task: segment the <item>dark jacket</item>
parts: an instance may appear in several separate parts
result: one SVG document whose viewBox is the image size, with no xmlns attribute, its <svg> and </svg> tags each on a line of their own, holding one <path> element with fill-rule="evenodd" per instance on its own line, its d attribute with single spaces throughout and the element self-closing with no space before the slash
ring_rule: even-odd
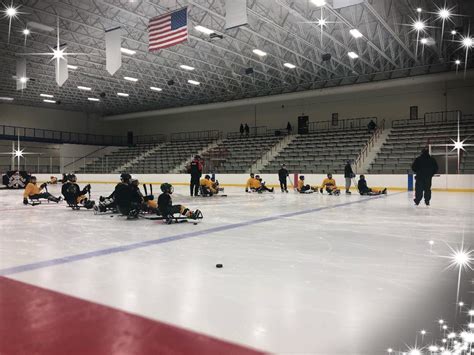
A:
<svg viewBox="0 0 474 355">
<path fill-rule="evenodd" d="M 285 168 L 281 168 L 278 172 L 280 182 L 281 181 L 286 181 L 286 180 L 289 175 L 289 173 L 287 169 Z"/>
<path fill-rule="evenodd" d="M 192 161 L 190 165 L 190 173 L 193 179 L 194 178 L 200 178 L 202 175 L 202 169 L 203 169 L 202 165 L 200 161 L 195 159 L 195 160 Z"/>
<path fill-rule="evenodd" d="M 347 178 L 351 178 L 355 177 L 355 175 L 350 164 L 346 164 L 344 170 L 344 177 Z"/>
<path fill-rule="evenodd" d="M 172 199 L 170 195 L 167 193 L 163 193 L 159 196 L 158 201 L 158 207 L 160 212 L 162 216 L 167 216 L 171 214 L 172 203 Z"/>
<path fill-rule="evenodd" d="M 437 174 L 439 168 L 437 163 L 435 159 L 430 155 L 428 151 L 424 151 L 420 156 L 415 159 L 412 165 L 412 169 L 416 174 L 417 176 L 421 177 L 430 178 Z"/>
<path fill-rule="evenodd" d="M 369 187 L 368 189 L 367 183 L 365 179 L 360 179 L 358 182 L 358 189 L 360 194 L 366 194 L 371 191 Z"/>
</svg>

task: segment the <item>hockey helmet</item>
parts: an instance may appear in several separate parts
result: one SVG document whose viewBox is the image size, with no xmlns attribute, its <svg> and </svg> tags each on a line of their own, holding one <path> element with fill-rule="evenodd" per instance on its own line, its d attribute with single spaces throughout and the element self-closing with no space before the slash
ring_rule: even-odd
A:
<svg viewBox="0 0 474 355">
<path fill-rule="evenodd" d="M 301 175 L 300 178 L 300 180 L 305 180 L 305 176 Z"/>
<path fill-rule="evenodd" d="M 209 180 L 210 179 L 211 179 L 210 175 L 205 175 L 205 179 Z"/>
<path fill-rule="evenodd" d="M 76 182 L 77 180 L 77 178 L 75 174 L 71 174 L 68 176 L 68 180 L 72 182 Z"/>
<path fill-rule="evenodd" d="M 163 193 L 168 193 L 172 194 L 174 191 L 174 189 L 172 185 L 168 183 L 165 183 L 161 184 L 160 188 Z"/>
<path fill-rule="evenodd" d="M 120 176 L 120 180 L 125 183 L 128 183 L 131 179 L 131 175 L 127 173 L 122 173 Z"/>
<path fill-rule="evenodd" d="M 330 173 L 328 173 L 327 176 L 329 179 L 332 179 L 332 174 Z"/>
</svg>

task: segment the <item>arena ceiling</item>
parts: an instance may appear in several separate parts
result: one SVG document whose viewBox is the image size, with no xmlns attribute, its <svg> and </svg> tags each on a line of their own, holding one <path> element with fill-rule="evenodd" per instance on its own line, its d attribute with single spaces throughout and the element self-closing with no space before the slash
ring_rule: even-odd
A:
<svg viewBox="0 0 474 355">
<path fill-rule="evenodd" d="M 335 9 L 331 0 L 321 7 L 314 4 L 319 0 L 247 0 L 249 25 L 225 31 L 225 0 L 12 0 L 6 0 L 3 8 L 18 7 L 19 15 L 11 21 L 11 32 L 9 37 L 9 19 L 5 12 L 0 19 L 0 97 L 13 99 L 15 104 L 52 107 L 96 113 L 106 115 L 225 101 L 390 79 L 459 69 L 460 76 L 466 67 L 474 65 L 470 59 L 465 64 L 466 48 L 461 42 L 474 34 L 473 1 L 417 0 L 365 0 L 361 4 Z M 153 53 L 148 52 L 148 19 L 184 6 L 189 8 L 189 39 L 187 43 Z M 76 56 L 68 56 L 68 64 L 78 68 L 69 70 L 69 79 L 61 88 L 56 85 L 54 63 L 49 56 L 23 56 L 22 53 L 47 52 L 56 45 L 56 27 L 58 22 L 61 44 L 66 44 L 67 52 L 82 53 Z M 105 30 L 122 26 L 122 47 L 136 53 L 124 55 L 122 68 L 113 77 L 105 70 Z M 17 58 L 27 57 L 27 89 L 17 92 L 15 75 Z M 444 33 L 439 11 L 448 8 L 451 15 L 445 22 Z M 195 29 L 198 24 L 212 30 L 219 36 L 212 37 Z M 43 102 L 41 94 L 52 95 L 59 106 Z M 419 19 L 425 22 L 425 28 L 419 32 L 413 25 Z M 34 26 L 32 22 L 55 29 L 49 32 Z M 363 36 L 357 39 L 349 32 L 356 28 Z M 263 57 L 254 53 L 255 48 L 268 54 Z M 137 78 L 137 83 L 124 80 L 125 76 Z M 27 26 L 31 32 L 25 39 L 23 31 Z M 192 71 L 181 69 L 181 64 L 193 67 Z M 78 90 L 78 86 L 90 87 L 91 91 Z M 199 86 L 189 84 L 188 80 L 199 81 Z M 129 97 L 119 97 L 116 93 L 128 93 Z M 322 60 L 326 54 L 331 54 L 331 60 Z M 350 58 L 349 52 L 355 53 L 359 58 Z M 159 87 L 162 91 L 152 91 L 149 87 Z M 92 102 L 87 98 L 98 98 L 100 102 Z M 469 36 L 470 20 L 473 25 Z M 321 18 L 327 23 L 321 26 Z M 251 67 L 254 73 L 246 72 Z"/>
</svg>

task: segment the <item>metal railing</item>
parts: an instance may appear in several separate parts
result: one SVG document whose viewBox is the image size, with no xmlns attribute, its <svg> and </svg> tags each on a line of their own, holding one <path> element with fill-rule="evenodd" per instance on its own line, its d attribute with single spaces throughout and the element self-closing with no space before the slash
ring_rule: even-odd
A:
<svg viewBox="0 0 474 355">
<path fill-rule="evenodd" d="M 332 120 L 323 121 L 319 121 L 309 122 L 309 132 L 322 132 L 334 130 L 341 130 L 362 129 L 366 129 L 369 123 L 373 121 L 378 125 L 379 121 L 377 117 L 362 117 L 358 118 L 351 118 L 338 120 L 334 125 Z"/>
<path fill-rule="evenodd" d="M 216 140 L 218 139 L 222 136 L 222 132 L 217 130 L 208 130 L 204 131 L 198 131 L 188 132 L 172 133 L 170 136 L 170 141 L 174 142 L 177 141 L 203 140 Z"/>
<path fill-rule="evenodd" d="M 370 151 L 375 145 L 376 143 L 382 135 L 385 129 L 385 120 L 382 120 L 382 122 L 380 126 L 375 130 L 369 140 L 365 145 L 359 154 L 354 163 L 354 164 L 356 171 L 360 169 L 368 156 Z"/>
<path fill-rule="evenodd" d="M 255 126 L 253 127 L 249 127 L 250 129 L 248 135 L 246 132 L 240 133 L 242 132 L 231 132 L 227 133 L 227 138 L 230 139 L 240 138 L 255 137 L 265 136 L 272 135 L 268 133 L 273 130 L 271 130 L 266 127 L 268 126 Z"/>
<path fill-rule="evenodd" d="M 393 128 L 405 127 L 414 126 L 424 126 L 428 124 L 444 123 L 457 122 L 458 116 L 462 122 L 469 117 L 472 119 L 472 115 L 463 116 L 461 110 L 456 110 L 453 111 L 428 112 L 424 114 L 424 117 L 415 119 L 407 119 L 395 120 L 391 123 Z"/>
<path fill-rule="evenodd" d="M 134 139 L 134 144 L 153 144 L 162 143 L 167 141 L 167 136 L 164 134 L 155 134 L 151 135 L 143 135 L 135 136 Z"/>
</svg>

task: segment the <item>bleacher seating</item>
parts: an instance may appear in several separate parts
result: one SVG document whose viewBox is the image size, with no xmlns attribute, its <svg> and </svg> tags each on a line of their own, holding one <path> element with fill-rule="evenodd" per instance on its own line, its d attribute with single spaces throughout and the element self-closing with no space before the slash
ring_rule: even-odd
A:
<svg viewBox="0 0 474 355">
<path fill-rule="evenodd" d="M 149 173 L 169 173 L 187 159 L 189 159 L 214 141 L 211 139 L 199 139 L 201 140 L 179 141 L 169 142 L 165 143 L 152 152 L 152 153 L 132 164 L 128 171 L 138 174 Z"/>
<path fill-rule="evenodd" d="M 256 137 L 238 137 L 225 139 L 215 148 L 203 156 L 204 161 L 209 161 L 217 157 L 218 161 L 213 164 L 212 165 L 213 172 L 226 173 L 244 173 L 259 159 L 283 139 L 283 136 L 258 136 Z"/>
<path fill-rule="evenodd" d="M 390 135 L 368 171 L 373 174 L 405 174 L 411 171 L 411 165 L 413 161 L 428 144 L 452 144 L 451 138 L 457 138 L 457 121 L 450 122 L 413 125 L 397 127 L 392 128 Z M 467 121 L 461 124 L 460 134 L 462 139 L 474 134 L 474 121 Z M 474 159 L 467 153 L 461 167 L 461 173 L 467 173 L 474 170 Z"/>
<path fill-rule="evenodd" d="M 321 132 L 316 132 L 298 136 L 263 169 L 262 173 L 276 173 L 279 169 L 281 164 L 285 163 L 290 172 L 307 173 L 343 173 L 345 163 L 348 159 L 355 160 L 358 156 L 360 152 L 370 138 L 371 134 L 365 129 L 359 129 L 357 130 L 348 130 Z"/>
<path fill-rule="evenodd" d="M 154 148 L 156 144 L 142 144 L 131 147 L 124 147 L 115 152 L 96 159 L 79 170 L 79 173 L 111 173 L 129 161 L 138 157 L 142 154 Z"/>
</svg>

